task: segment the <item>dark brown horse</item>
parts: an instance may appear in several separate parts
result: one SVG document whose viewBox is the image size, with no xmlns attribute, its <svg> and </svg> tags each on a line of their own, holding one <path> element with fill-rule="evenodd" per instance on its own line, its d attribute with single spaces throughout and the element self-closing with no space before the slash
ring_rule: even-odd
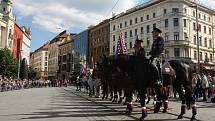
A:
<svg viewBox="0 0 215 121">
<path fill-rule="evenodd" d="M 156 87 L 155 83 L 158 78 L 155 73 L 156 72 L 154 67 L 149 61 L 149 60 L 144 57 L 131 56 L 125 55 L 127 56 L 120 56 L 116 58 L 114 56 L 107 58 L 105 57 L 102 62 L 103 72 L 106 81 L 109 81 L 115 85 L 123 89 L 125 93 L 127 104 L 127 112 L 131 112 L 132 110 L 132 94 L 136 89 L 138 92 L 140 97 L 140 101 L 142 109 L 142 117 L 139 119 L 143 120 L 147 115 L 147 109 L 145 100 L 146 98 L 145 93 L 146 95 L 146 89 L 149 88 L 155 88 L 155 89 L 157 96 L 157 102 L 156 102 L 154 111 L 155 113 L 159 112 L 161 105 L 162 102 L 164 102 L 164 111 L 165 113 L 168 106 L 168 94 L 166 94 L 162 92 L 167 92 L 167 88 L 163 88 L 171 84 L 173 84 L 173 85 L 178 93 L 182 101 L 181 112 L 178 118 L 181 119 L 185 113 L 186 106 L 186 104 L 188 109 L 190 109 L 192 103 L 192 119 L 190 120 L 194 120 L 197 113 L 194 99 L 192 96 L 191 75 L 190 71 L 191 73 L 190 67 L 186 64 L 180 61 L 175 60 L 169 61 L 170 64 L 174 70 L 177 77 L 173 80 L 172 76 L 164 75 L 163 76 L 164 81 L 162 89 L 161 87 Z"/>
</svg>

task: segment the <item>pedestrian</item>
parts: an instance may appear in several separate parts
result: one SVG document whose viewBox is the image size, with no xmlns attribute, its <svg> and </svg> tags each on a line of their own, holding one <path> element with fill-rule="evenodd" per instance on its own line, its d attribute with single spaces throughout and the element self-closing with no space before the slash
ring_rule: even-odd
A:
<svg viewBox="0 0 215 121">
<path fill-rule="evenodd" d="M 201 75 L 202 79 L 201 77 L 202 85 L 202 89 L 203 97 L 203 101 L 206 101 L 207 100 L 207 96 L 209 87 L 209 84 L 207 76 L 203 73 L 201 73 Z"/>
</svg>

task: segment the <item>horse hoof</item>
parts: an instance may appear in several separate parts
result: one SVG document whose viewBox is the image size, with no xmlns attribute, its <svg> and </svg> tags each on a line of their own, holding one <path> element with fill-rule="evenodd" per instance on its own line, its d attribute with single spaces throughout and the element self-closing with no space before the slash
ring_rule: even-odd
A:
<svg viewBox="0 0 215 121">
<path fill-rule="evenodd" d="M 196 116 L 192 116 L 191 120 L 189 121 L 196 121 L 198 120 L 194 117 Z"/>
<path fill-rule="evenodd" d="M 144 121 L 144 118 L 146 117 L 140 117 L 140 121 Z"/>
<path fill-rule="evenodd" d="M 182 119 L 184 117 L 181 115 L 179 115 L 177 119 Z"/>
<path fill-rule="evenodd" d="M 167 113 L 167 110 L 165 108 L 162 113 Z"/>
<path fill-rule="evenodd" d="M 147 101 L 146 104 L 149 104 L 149 101 Z"/>
</svg>

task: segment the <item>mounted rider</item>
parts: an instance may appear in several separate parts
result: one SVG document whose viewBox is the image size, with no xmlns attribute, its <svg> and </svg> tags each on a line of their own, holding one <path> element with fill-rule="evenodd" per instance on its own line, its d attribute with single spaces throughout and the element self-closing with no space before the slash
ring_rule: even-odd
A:
<svg viewBox="0 0 215 121">
<path fill-rule="evenodd" d="M 137 36 L 136 42 L 135 40 L 134 51 L 135 49 L 134 54 L 136 56 L 140 56 L 145 57 L 145 50 L 142 46 L 143 40 L 139 40 Z"/>
<path fill-rule="evenodd" d="M 162 76 L 161 72 L 162 60 L 162 56 L 164 49 L 164 41 L 163 37 L 161 37 L 162 30 L 161 32 L 161 30 L 157 28 L 153 28 L 152 34 L 153 36 L 153 41 L 154 39 L 151 50 L 149 53 L 151 56 L 150 60 L 151 60 L 152 63 L 156 68 L 157 73 L 156 73 L 159 79 L 157 80 L 156 84 L 158 85 L 162 85 Z"/>
</svg>

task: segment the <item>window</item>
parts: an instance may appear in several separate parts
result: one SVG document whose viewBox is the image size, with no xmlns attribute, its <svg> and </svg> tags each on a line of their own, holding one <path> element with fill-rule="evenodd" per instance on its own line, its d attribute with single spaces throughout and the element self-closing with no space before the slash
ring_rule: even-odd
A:
<svg viewBox="0 0 215 121">
<path fill-rule="evenodd" d="M 212 48 L 212 40 L 209 40 L 209 47 Z"/>
<path fill-rule="evenodd" d="M 214 55 L 210 54 L 210 61 L 213 62 L 213 56 Z"/>
<path fill-rule="evenodd" d="M 209 23 L 211 20 L 211 18 L 209 16 L 208 19 Z"/>
<path fill-rule="evenodd" d="M 165 41 L 168 41 L 169 39 L 169 33 L 165 33 Z"/>
<path fill-rule="evenodd" d="M 143 22 L 143 17 L 141 17 L 141 22 Z"/>
<path fill-rule="evenodd" d="M 120 28 L 122 28 L 122 23 L 120 23 Z"/>
<path fill-rule="evenodd" d="M 168 27 L 168 19 L 165 19 L 165 27 Z"/>
<path fill-rule="evenodd" d="M 138 23 L 138 18 L 135 18 L 135 23 Z"/>
<path fill-rule="evenodd" d="M 194 51 L 194 60 L 197 60 L 197 51 Z"/>
<path fill-rule="evenodd" d="M 174 48 L 174 56 L 176 57 L 180 57 L 180 48 Z"/>
<path fill-rule="evenodd" d="M 202 37 L 199 37 L 199 46 L 202 46 Z"/>
<path fill-rule="evenodd" d="M 113 27 L 113 30 L 115 30 L 115 24 Z"/>
<path fill-rule="evenodd" d="M 207 46 L 207 38 L 205 36 L 204 42 L 206 48 Z"/>
<path fill-rule="evenodd" d="M 198 31 L 201 32 L 201 24 L 199 24 L 198 27 Z"/>
<path fill-rule="evenodd" d="M 185 33 L 184 31 L 184 39 L 187 40 L 188 38 L 186 31 Z"/>
<path fill-rule="evenodd" d="M 113 35 L 113 41 L 117 40 L 116 39 L 115 35 Z"/>
<path fill-rule="evenodd" d="M 49 71 L 48 70 L 47 66 L 46 68 L 45 66 L 45 72 Z"/>
<path fill-rule="evenodd" d="M 164 14 L 166 14 L 167 13 L 167 9 L 164 9 Z"/>
<path fill-rule="evenodd" d="M 199 12 L 198 16 L 200 20 L 201 18 L 201 14 Z"/>
<path fill-rule="evenodd" d="M 209 29 L 209 35 L 211 35 L 212 34 L 211 29 L 210 27 Z"/>
<path fill-rule="evenodd" d="M 132 25 L 132 20 L 130 20 L 130 25 Z"/>
<path fill-rule="evenodd" d="M 143 34 L 144 29 L 145 28 L 141 27 L 141 34 Z"/>
<path fill-rule="evenodd" d="M 66 62 L 66 57 L 68 56 L 64 55 L 63 56 L 63 62 Z"/>
<path fill-rule="evenodd" d="M 150 25 L 147 25 L 147 33 L 150 33 Z"/>
<path fill-rule="evenodd" d="M 205 53 L 205 61 L 208 62 L 208 55 L 209 54 Z"/>
<path fill-rule="evenodd" d="M 165 57 L 168 58 L 169 58 L 169 50 L 165 49 Z"/>
<path fill-rule="evenodd" d="M 202 58 L 203 56 L 201 51 L 200 53 L 199 57 L 200 55 L 200 60 L 204 60 Z"/>
<path fill-rule="evenodd" d="M 131 49 L 132 47 L 133 49 L 132 42 L 129 43 Z"/>
<path fill-rule="evenodd" d="M 196 35 L 194 35 L 193 41 L 194 45 L 197 45 Z"/>
<path fill-rule="evenodd" d="M 136 37 L 138 33 L 138 29 L 135 29 L 135 35 Z"/>
<path fill-rule="evenodd" d="M 133 37 L 133 34 L 131 29 L 130 32 L 130 37 Z"/>
<path fill-rule="evenodd" d="M 187 25 L 187 20 L 185 19 L 183 19 L 184 25 L 185 28 Z"/>
<path fill-rule="evenodd" d="M 48 62 L 45 62 L 45 66 L 48 66 Z"/>
<path fill-rule="evenodd" d="M 206 26 L 204 26 L 204 33 L 206 33 Z"/>
<path fill-rule="evenodd" d="M 174 40 L 179 40 L 179 32 L 174 32 Z"/>
<path fill-rule="evenodd" d="M 176 12 L 174 13 L 179 12 L 179 8 L 172 8 L 172 12 Z"/>
<path fill-rule="evenodd" d="M 126 39 L 127 37 L 127 33 L 126 31 L 124 36 L 125 36 Z"/>
<path fill-rule="evenodd" d="M 125 21 L 124 25 L 125 23 L 125 27 L 127 27 L 127 21 Z"/>
<path fill-rule="evenodd" d="M 48 61 L 48 57 L 45 57 L 45 61 Z"/>
<path fill-rule="evenodd" d="M 153 28 L 156 28 L 156 23 L 154 23 L 153 26 Z"/>
<path fill-rule="evenodd" d="M 149 15 L 147 15 L 147 20 L 149 20 Z"/>
<path fill-rule="evenodd" d="M 187 13 L 187 9 L 185 7 L 184 9 L 184 13 Z"/>
<path fill-rule="evenodd" d="M 174 27 L 179 26 L 179 19 L 178 18 L 174 18 L 173 20 L 174 22 L 174 26 L 176 26 Z"/>
<path fill-rule="evenodd" d="M 206 20 L 206 15 L 204 15 L 204 20 Z"/>
<path fill-rule="evenodd" d="M 193 30 L 196 30 L 196 23 L 193 23 Z"/>
<path fill-rule="evenodd" d="M 115 46 L 113 46 L 113 53 L 115 53 Z"/>
<path fill-rule="evenodd" d="M 195 11 L 193 11 L 193 17 L 197 16 L 196 15 Z"/>
<path fill-rule="evenodd" d="M 156 17 L 156 13 L 153 13 L 153 18 L 155 18 Z"/>
<path fill-rule="evenodd" d="M 63 66 L 62 71 L 66 71 L 66 64 L 63 64 Z"/>
<path fill-rule="evenodd" d="M 147 47 L 151 46 L 150 45 L 150 41 L 148 37 L 147 39 Z"/>
</svg>

